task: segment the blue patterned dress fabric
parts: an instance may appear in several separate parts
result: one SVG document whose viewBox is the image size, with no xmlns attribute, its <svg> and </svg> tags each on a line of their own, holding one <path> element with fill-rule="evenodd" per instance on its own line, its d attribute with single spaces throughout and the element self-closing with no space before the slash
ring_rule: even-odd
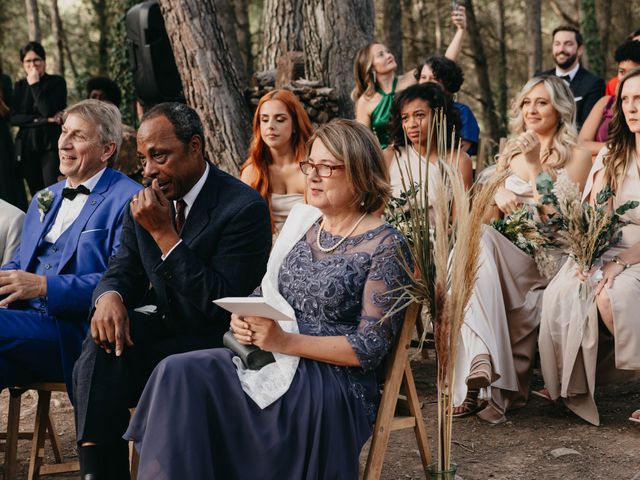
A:
<svg viewBox="0 0 640 480">
<path fill-rule="evenodd" d="M 332 253 L 323 252 L 316 246 L 317 222 L 288 254 L 280 268 L 279 291 L 295 310 L 300 333 L 313 336 L 345 336 L 359 359 L 362 368 L 338 366 L 303 358 L 289 389 L 281 398 L 262 410 L 243 392 L 228 349 L 212 349 L 171 356 L 158 366 L 149 380 L 125 438 L 133 439 L 141 456 L 139 479 L 199 478 L 216 479 L 311 479 L 358 478 L 360 450 L 371 434 L 379 399 L 377 373 L 400 328 L 404 311 L 384 317 L 395 305 L 399 292 L 390 292 L 409 281 L 399 252 L 407 246 L 401 236 L 387 224 L 346 240 Z M 333 246 L 343 238 L 322 231 L 319 243 L 325 248 Z M 189 448 L 176 448 L 177 443 Z"/>
</svg>

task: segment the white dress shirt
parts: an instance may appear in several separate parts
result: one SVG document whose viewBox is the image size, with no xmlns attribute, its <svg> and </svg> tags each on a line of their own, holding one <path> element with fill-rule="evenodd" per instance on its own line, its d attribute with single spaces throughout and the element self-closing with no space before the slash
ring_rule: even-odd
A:
<svg viewBox="0 0 640 480">
<path fill-rule="evenodd" d="M 205 165 L 206 166 L 204 174 L 201 177 L 187 194 L 185 194 L 182 198 L 186 205 L 185 210 L 185 222 L 188 217 L 190 211 L 205 183 L 210 169 L 207 161 Z M 181 238 L 169 251 L 166 255 L 161 256 L 163 262 L 172 252 L 182 241 Z M 175 211 L 177 200 L 173 200 L 173 202 Z"/>
<path fill-rule="evenodd" d="M 569 76 L 569 82 L 573 81 L 573 80 L 577 73 L 580 67 L 580 63 L 578 61 L 572 70 L 568 71 L 563 71 L 559 69 L 560 68 L 556 66 L 555 72 L 556 76 Z"/>
<path fill-rule="evenodd" d="M 47 242 L 55 243 L 60 236 L 69 228 L 78 217 L 88 198 L 88 195 L 79 194 L 72 200 L 65 198 L 64 197 L 60 206 L 53 224 L 49 231 L 44 238 Z M 91 192 L 96 185 L 106 169 L 104 168 L 87 180 L 81 183 Z M 64 187 L 70 187 L 68 178 Z"/>
<path fill-rule="evenodd" d="M 205 183 L 210 169 L 208 162 L 206 162 L 205 172 L 188 193 L 183 196 L 182 198 L 186 204 L 185 213 L 185 221 L 190 211 Z M 153 305 L 145 305 L 135 309 L 137 312 L 145 314 L 154 314 L 157 310 L 157 306 Z M 101 294 L 96 300 L 94 305 L 96 305 L 103 296 L 109 293 L 116 293 L 120 298 L 124 305 L 124 301 L 121 294 L 114 290 L 110 290 Z M 163 262 L 183 240 L 181 238 L 169 251 L 166 255 L 160 255 Z M 174 201 L 174 211 L 175 209 L 176 201 Z"/>
</svg>

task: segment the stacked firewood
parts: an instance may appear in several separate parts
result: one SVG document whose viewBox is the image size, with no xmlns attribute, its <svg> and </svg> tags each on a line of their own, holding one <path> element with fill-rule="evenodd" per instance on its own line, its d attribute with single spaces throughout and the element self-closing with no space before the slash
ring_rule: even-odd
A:
<svg viewBox="0 0 640 480">
<path fill-rule="evenodd" d="M 338 97 L 335 89 L 321 86 L 320 82 L 303 79 L 293 81 L 289 84 L 282 87 L 291 91 L 299 98 L 314 126 L 325 123 L 338 115 Z M 249 89 L 248 94 L 252 113 L 254 113 L 259 101 L 262 96 L 275 88 L 274 84 L 269 85 L 257 85 Z"/>
<path fill-rule="evenodd" d="M 320 124 L 325 123 L 337 116 L 339 111 L 337 91 L 333 88 L 322 86 L 320 82 L 304 79 L 304 60 L 302 52 L 287 52 L 278 59 L 278 68 L 274 70 L 269 70 L 255 73 L 252 86 L 246 94 L 253 114 L 261 97 L 275 88 L 284 88 L 292 91 L 300 100 L 315 127 Z"/>
</svg>

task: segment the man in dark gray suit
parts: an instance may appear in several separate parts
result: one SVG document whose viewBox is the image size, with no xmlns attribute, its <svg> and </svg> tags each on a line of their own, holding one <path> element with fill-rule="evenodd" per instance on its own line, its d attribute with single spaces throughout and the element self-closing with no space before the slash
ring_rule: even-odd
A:
<svg viewBox="0 0 640 480">
<path fill-rule="evenodd" d="M 553 30 L 552 51 L 556 68 L 545 71 L 538 74 L 555 75 L 567 81 L 576 101 L 576 123 L 579 131 L 596 102 L 605 94 L 605 85 L 604 80 L 585 69 L 579 62 L 584 52 L 583 38 L 578 29 L 571 26 L 560 26 Z"/>
<path fill-rule="evenodd" d="M 228 296 L 247 296 L 258 284 L 265 271 L 271 244 L 271 230 L 268 209 L 258 193 L 205 160 L 203 127 L 196 113 L 188 106 L 176 103 L 159 104 L 145 114 L 138 132 L 138 152 L 147 178 L 152 179 L 152 184 L 133 198 L 125 216 L 120 242 L 121 246 L 95 291 L 90 334 L 84 342 L 82 354 L 74 369 L 76 419 L 82 475 L 83 480 L 129 479 L 127 445 L 122 438 L 129 421 L 128 408 L 135 406 L 150 373 L 158 362 L 170 354 L 221 346 L 223 333 L 228 330 L 229 315 L 211 302 L 218 298 Z"/>
</svg>

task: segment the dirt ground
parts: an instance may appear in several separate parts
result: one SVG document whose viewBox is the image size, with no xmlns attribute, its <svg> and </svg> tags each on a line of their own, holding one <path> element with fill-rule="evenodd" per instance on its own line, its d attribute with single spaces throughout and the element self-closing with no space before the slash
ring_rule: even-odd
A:
<svg viewBox="0 0 640 480">
<path fill-rule="evenodd" d="M 509 414 L 507 424 L 492 427 L 473 417 L 455 420 L 453 458 L 458 465 L 458 476 L 464 480 L 481 479 L 537 480 L 541 479 L 584 480 L 607 478 L 631 480 L 640 480 L 640 425 L 631 424 L 627 419 L 632 410 L 640 407 L 640 381 L 602 387 L 597 397 L 602 423 L 600 427 L 590 426 L 560 406 L 550 405 L 534 397 L 526 408 Z M 382 478 L 388 480 L 425 478 L 412 430 L 406 430 L 392 433 L 384 464 Z M 72 409 L 65 394 L 53 393 L 52 417 L 58 433 L 60 445 L 66 460 L 77 459 L 74 444 L 74 430 Z M 419 395 L 424 401 L 424 412 L 431 443 L 435 412 L 434 377 L 434 360 L 419 360 L 412 363 Z M 34 392 L 27 392 L 22 398 L 21 430 L 32 429 L 37 396 Z M 25 478 L 30 444 L 21 440 L 19 447 L 19 457 L 21 464 L 20 479 Z M 8 392 L 0 394 L 0 428 L 5 431 L 8 405 Z M 578 452 L 556 458 L 550 452 L 562 447 Z M 44 478 L 76 479 L 78 475 L 67 474 Z M 47 461 L 54 460 L 47 443 L 46 450 Z M 362 466 L 366 459 L 368 444 L 361 454 Z M 536 383 L 541 387 L 541 378 L 536 374 Z"/>
</svg>

